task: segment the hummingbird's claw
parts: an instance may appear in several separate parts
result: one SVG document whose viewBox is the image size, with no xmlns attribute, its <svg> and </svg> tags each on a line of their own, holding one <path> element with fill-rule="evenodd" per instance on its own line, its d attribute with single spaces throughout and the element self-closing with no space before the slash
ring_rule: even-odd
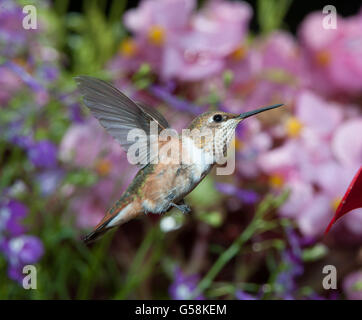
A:
<svg viewBox="0 0 362 320">
<path fill-rule="evenodd" d="M 191 208 L 186 204 L 182 202 L 181 204 L 170 203 L 172 204 L 170 205 L 180 210 L 183 214 L 187 214 L 191 212 Z"/>
</svg>

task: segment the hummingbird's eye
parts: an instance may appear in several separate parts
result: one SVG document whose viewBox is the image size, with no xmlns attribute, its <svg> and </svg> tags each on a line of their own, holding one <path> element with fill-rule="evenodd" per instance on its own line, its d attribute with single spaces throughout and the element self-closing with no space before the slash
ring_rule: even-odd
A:
<svg viewBox="0 0 362 320">
<path fill-rule="evenodd" d="M 214 114 L 213 120 L 216 122 L 221 122 L 223 118 L 221 114 L 216 114 L 215 116 Z"/>
</svg>

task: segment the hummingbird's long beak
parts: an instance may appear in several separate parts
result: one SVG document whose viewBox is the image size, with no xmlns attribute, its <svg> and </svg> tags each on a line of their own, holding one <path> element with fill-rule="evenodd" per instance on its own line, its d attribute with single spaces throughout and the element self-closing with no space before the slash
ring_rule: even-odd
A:
<svg viewBox="0 0 362 320">
<path fill-rule="evenodd" d="M 274 105 L 266 107 L 251 111 L 240 114 L 237 118 L 238 119 L 244 119 L 257 114 L 271 109 L 277 108 L 283 106 L 283 104 L 277 104 L 275 105 Z"/>
</svg>

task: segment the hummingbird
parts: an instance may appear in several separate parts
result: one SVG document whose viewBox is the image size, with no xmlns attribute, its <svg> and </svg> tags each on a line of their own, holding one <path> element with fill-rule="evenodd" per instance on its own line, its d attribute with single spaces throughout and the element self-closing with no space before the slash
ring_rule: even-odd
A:
<svg viewBox="0 0 362 320">
<path fill-rule="evenodd" d="M 282 103 L 239 114 L 217 111 L 211 111 L 201 114 L 192 121 L 187 129 L 192 130 L 207 130 L 211 133 L 212 139 L 202 139 L 198 137 L 186 135 L 171 137 L 167 142 L 172 147 L 181 150 L 182 160 L 178 152 L 176 157 L 178 161 L 154 161 L 155 155 L 151 156 L 150 147 L 139 151 L 139 164 L 140 169 L 126 190 L 108 211 L 92 232 L 82 238 L 86 243 L 94 241 L 107 231 L 143 214 L 161 214 L 175 208 L 185 214 L 191 212 L 191 208 L 184 202 L 184 198 L 197 186 L 226 152 L 238 124 L 245 119 L 262 112 L 282 106 Z M 91 113 L 112 137 L 116 139 L 124 150 L 128 151 L 132 144 L 127 137 L 132 129 L 142 129 L 146 134 L 150 132 L 150 124 L 153 120 L 157 125 L 159 134 L 164 130 L 170 129 L 168 121 L 155 109 L 148 106 L 143 103 L 134 101 L 110 84 L 102 80 L 87 76 L 79 76 L 75 78 L 84 103 L 89 108 Z M 145 136 L 148 147 L 153 144 L 150 134 Z M 166 142 L 156 139 L 162 147 Z M 161 160 L 162 155 L 156 155 Z M 216 152 L 219 148 L 223 152 Z"/>
</svg>

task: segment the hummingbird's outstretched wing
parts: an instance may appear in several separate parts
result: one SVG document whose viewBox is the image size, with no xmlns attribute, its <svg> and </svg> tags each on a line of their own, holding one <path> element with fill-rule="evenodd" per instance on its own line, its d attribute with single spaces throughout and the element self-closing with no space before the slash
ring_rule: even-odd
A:
<svg viewBox="0 0 362 320">
<path fill-rule="evenodd" d="M 87 76 L 79 76 L 75 78 L 77 83 L 85 104 L 90 110 L 93 115 L 98 119 L 101 124 L 107 131 L 111 135 L 120 143 L 123 148 L 127 151 L 134 141 L 127 141 L 128 132 L 133 129 L 142 129 L 146 134 L 146 141 L 142 141 L 148 146 L 139 151 L 139 166 L 143 167 L 152 160 L 150 157 L 150 121 L 157 121 L 159 128 L 159 132 L 164 129 L 169 127 L 167 120 L 156 110 L 147 106 L 142 103 L 137 103 L 133 101 L 110 84 L 102 80 Z"/>
</svg>

